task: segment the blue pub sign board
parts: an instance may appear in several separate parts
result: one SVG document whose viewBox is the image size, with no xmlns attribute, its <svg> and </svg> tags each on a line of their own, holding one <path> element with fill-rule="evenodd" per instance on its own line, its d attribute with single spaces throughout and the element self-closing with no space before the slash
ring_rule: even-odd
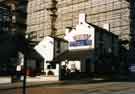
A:
<svg viewBox="0 0 135 94">
<path fill-rule="evenodd" d="M 94 49 L 95 41 L 95 31 L 94 27 L 93 27 L 86 22 L 85 17 L 86 19 L 85 14 L 84 15 L 83 13 L 79 15 L 79 24 L 69 32 L 67 30 L 65 37 L 64 37 L 69 43 L 69 50 L 81 50 L 90 49 Z"/>
<path fill-rule="evenodd" d="M 76 41 L 70 42 L 70 47 L 83 46 L 92 45 L 92 39 L 90 39 L 91 37 L 91 35 L 86 34 L 82 34 L 80 35 L 74 36 L 74 40 Z"/>
</svg>

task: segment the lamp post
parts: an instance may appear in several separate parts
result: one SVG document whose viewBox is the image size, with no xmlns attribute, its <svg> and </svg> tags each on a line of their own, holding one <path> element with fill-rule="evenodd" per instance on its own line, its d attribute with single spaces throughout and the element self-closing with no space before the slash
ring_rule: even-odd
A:
<svg viewBox="0 0 135 94">
<path fill-rule="evenodd" d="M 55 26 L 57 17 L 56 13 L 57 11 L 57 6 L 56 8 L 57 2 L 56 0 L 51 0 L 51 7 L 50 5 L 47 9 L 50 13 L 51 27 L 51 37 L 55 38 L 54 39 L 54 47 L 53 51 L 54 49 L 54 53 L 53 57 L 55 57 L 55 42 L 56 32 L 57 30 Z"/>
<path fill-rule="evenodd" d="M 26 94 L 26 77 L 27 79 L 26 74 L 27 65 L 26 62 L 26 56 L 24 54 L 24 69 L 23 82 L 23 87 L 22 94 Z"/>
<path fill-rule="evenodd" d="M 24 47 L 25 45 L 24 58 L 24 68 L 23 81 L 23 89 L 22 87 L 23 91 L 22 89 L 22 94 L 26 94 L 26 84 L 27 76 L 26 78 L 27 74 L 27 62 L 26 64 L 27 57 L 26 56 L 28 51 L 27 50 L 27 46 L 26 48 L 27 44 L 27 39 L 30 37 L 27 35 L 25 35 L 24 44 L 25 42 Z"/>
</svg>

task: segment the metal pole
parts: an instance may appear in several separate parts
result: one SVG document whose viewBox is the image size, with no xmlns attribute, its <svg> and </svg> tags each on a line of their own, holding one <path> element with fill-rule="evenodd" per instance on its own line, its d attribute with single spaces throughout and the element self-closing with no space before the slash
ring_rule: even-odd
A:
<svg viewBox="0 0 135 94">
<path fill-rule="evenodd" d="M 24 56 L 24 70 L 23 79 L 23 83 L 22 94 L 26 94 L 26 77 L 27 79 L 26 74 L 27 65 L 26 62 L 26 55 L 25 57 L 26 53 Z"/>
</svg>

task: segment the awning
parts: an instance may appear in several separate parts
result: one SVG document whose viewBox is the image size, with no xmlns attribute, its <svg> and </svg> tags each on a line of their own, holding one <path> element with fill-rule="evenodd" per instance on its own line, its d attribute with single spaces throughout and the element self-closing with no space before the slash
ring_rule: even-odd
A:
<svg viewBox="0 0 135 94">
<path fill-rule="evenodd" d="M 58 62 L 56 61 L 70 60 L 80 60 L 86 58 L 91 57 L 94 52 L 94 50 L 80 50 L 72 51 L 68 50 L 63 53 L 55 57 L 54 60 L 54 61 Z"/>
</svg>

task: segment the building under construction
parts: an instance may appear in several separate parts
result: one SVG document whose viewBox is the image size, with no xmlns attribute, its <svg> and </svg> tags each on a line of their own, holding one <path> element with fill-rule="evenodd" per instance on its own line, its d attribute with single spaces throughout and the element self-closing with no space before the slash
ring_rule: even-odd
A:
<svg viewBox="0 0 135 94">
<path fill-rule="evenodd" d="M 126 0 L 28 0 L 28 5 L 27 28 L 27 32 L 30 33 L 32 39 L 37 41 L 41 40 L 44 36 L 49 35 L 63 37 L 65 30 L 66 27 L 75 27 L 75 26 L 78 22 L 78 17 L 80 13 L 84 13 L 88 16 L 87 17 L 88 22 L 98 26 L 103 27 L 104 24 L 109 24 L 109 28 L 110 32 L 113 32 L 114 34 L 119 36 L 119 39 L 125 40 L 129 40 L 130 23 L 129 14 L 130 16 L 129 2 Z"/>
</svg>

